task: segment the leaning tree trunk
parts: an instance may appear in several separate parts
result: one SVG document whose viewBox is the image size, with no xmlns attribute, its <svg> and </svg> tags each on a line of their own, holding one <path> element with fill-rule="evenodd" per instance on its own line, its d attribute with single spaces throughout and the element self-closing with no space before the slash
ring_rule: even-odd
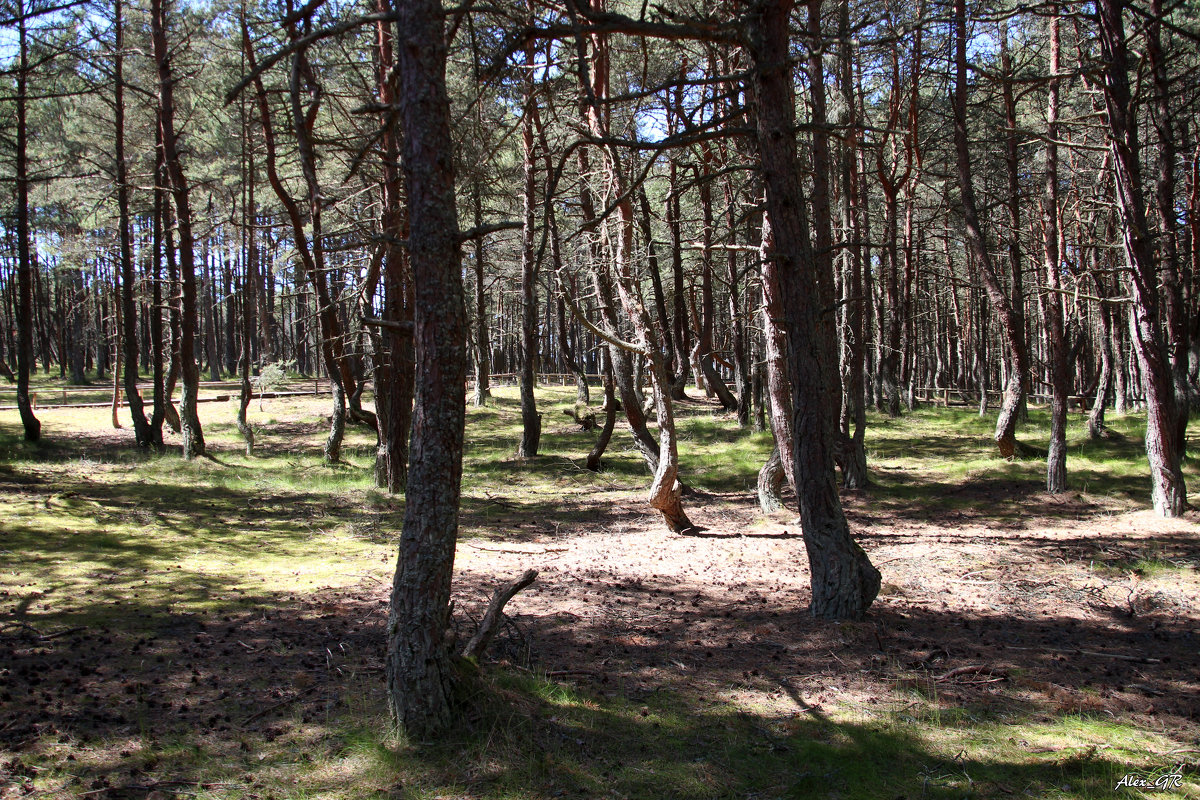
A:
<svg viewBox="0 0 1200 800">
<path fill-rule="evenodd" d="M 1162 516 L 1179 517 L 1186 511 L 1186 491 L 1180 464 L 1181 454 L 1178 448 L 1175 389 L 1161 330 L 1159 294 L 1159 276 L 1152 251 L 1153 241 L 1147 222 L 1139 153 L 1137 125 L 1129 83 L 1127 50 L 1123 20 L 1124 0 L 1099 0 L 1098 5 L 1104 71 L 1103 79 L 1116 185 L 1117 205 L 1121 218 L 1125 254 L 1130 267 L 1129 280 L 1132 297 L 1130 332 L 1142 377 L 1147 409 L 1146 449 L 1152 477 L 1152 497 L 1155 510 Z"/>
<path fill-rule="evenodd" d="M 151 28 L 154 57 L 157 63 L 159 83 L 159 117 L 164 155 L 164 163 L 176 209 L 176 223 L 179 240 L 179 261 L 181 292 L 181 306 L 179 356 L 182 390 L 179 413 L 182 438 L 182 451 L 185 459 L 203 455 L 206 449 L 197 410 L 199 371 L 195 355 L 195 340 L 197 321 L 197 302 L 193 223 L 189 197 L 189 188 L 183 167 L 174 118 L 174 88 L 176 79 L 171 68 L 166 30 L 166 0 L 151 0 Z"/>
<path fill-rule="evenodd" d="M 832 276 L 818 276 L 818 263 L 812 251 L 796 137 L 788 26 L 793 0 L 757 0 L 750 5 L 748 51 L 752 64 L 749 86 L 767 205 L 776 239 L 775 254 L 783 284 L 792 383 L 794 467 L 801 522 L 812 575 L 812 614 L 831 619 L 861 619 L 879 591 L 881 575 L 851 536 L 836 488 L 831 391 L 836 384 L 828 373 L 836 368 L 835 352 L 821 315 L 834 313 L 823 294 L 832 285 Z"/>
<path fill-rule="evenodd" d="M 952 99 L 957 172 L 967 238 L 983 280 L 989 302 L 998 316 L 1005 345 L 1004 355 L 1008 366 L 1008 374 L 995 431 L 995 440 L 1002 457 L 1012 458 L 1016 451 L 1015 431 L 1019 420 L 1022 392 L 1022 378 L 1027 368 L 1027 354 L 1024 347 L 1018 319 L 1010 299 L 1002 287 L 982 229 L 973 184 L 966 113 L 967 109 L 966 13 L 965 0 L 954 0 L 955 49 L 955 81 Z M 981 387 L 981 408 L 986 402 L 986 387 Z"/>
<path fill-rule="evenodd" d="M 408 0 L 398 4 L 396 26 L 398 46 L 398 121 L 404 133 L 402 151 L 409 212 L 409 253 L 415 288 L 414 320 L 417 386 L 404 523 L 388 621 L 387 680 L 390 705 L 396 723 L 411 737 L 426 737 L 448 726 L 453 717 L 454 673 L 447 635 L 452 570 L 458 523 L 465 415 L 466 327 L 448 99 L 445 84 L 446 48 L 441 4 L 435 0 Z"/>
<path fill-rule="evenodd" d="M 794 472 L 795 464 L 792 430 L 792 407 L 787 358 L 787 341 L 784 329 L 784 304 L 772 222 L 769 212 L 763 212 L 760 252 L 763 301 L 760 316 L 760 322 L 763 333 L 767 384 L 766 393 L 770 410 L 768 416 L 775 441 L 775 449 L 779 451 L 781 467 L 789 484 L 795 492 L 796 484 Z M 760 472 L 759 485 L 763 486 L 764 472 L 769 474 L 774 468 L 770 458 Z M 771 485 L 775 479 L 768 477 L 766 485 Z"/>
<path fill-rule="evenodd" d="M 603 375 L 604 403 L 605 419 L 600 434 L 586 460 L 587 469 L 597 473 L 602 467 L 602 458 L 610 441 L 615 425 L 617 404 L 615 392 L 612 363 L 608 351 L 605 347 L 601 352 Z"/>
</svg>

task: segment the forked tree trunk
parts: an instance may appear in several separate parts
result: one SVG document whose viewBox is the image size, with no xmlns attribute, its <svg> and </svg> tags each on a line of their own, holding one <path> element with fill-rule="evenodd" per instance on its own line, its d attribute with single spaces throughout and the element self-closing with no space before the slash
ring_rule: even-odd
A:
<svg viewBox="0 0 1200 800">
<path fill-rule="evenodd" d="M 446 49 L 442 7 L 438 0 L 407 0 L 397 6 L 396 31 L 398 46 L 398 119 L 403 131 L 402 160 L 408 197 L 409 251 L 415 289 L 414 319 L 417 386 L 405 515 L 389 615 L 386 668 L 389 700 L 395 722 L 412 738 L 428 737 L 447 727 L 453 719 L 454 669 L 446 635 L 461 486 L 466 374 L 466 318 L 462 281 L 449 108 L 445 84 Z"/>
</svg>

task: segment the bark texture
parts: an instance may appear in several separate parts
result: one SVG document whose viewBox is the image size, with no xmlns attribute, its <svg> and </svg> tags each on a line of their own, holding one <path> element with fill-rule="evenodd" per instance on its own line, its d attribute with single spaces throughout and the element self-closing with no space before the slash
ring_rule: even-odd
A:
<svg viewBox="0 0 1200 800">
<path fill-rule="evenodd" d="M 793 85 L 788 44 L 788 22 L 793 0 L 759 0 L 749 5 L 747 49 L 753 64 L 750 86 L 759 154 L 775 241 L 775 252 L 784 291 L 789 357 L 792 376 L 794 467 L 801 522 L 812 575 L 812 614 L 827 619 L 862 619 L 880 589 L 880 574 L 851 536 L 836 488 L 831 404 L 836 378 L 829 378 L 837 363 L 834 346 L 827 333 L 832 326 L 821 315 L 835 313 L 830 305 L 823 303 L 825 290 L 832 285 L 832 275 L 822 276 L 811 246 L 795 132 Z"/>
<path fill-rule="evenodd" d="M 455 674 L 447 636 L 450 594 L 461 485 L 467 355 L 465 314 L 448 98 L 445 83 L 446 48 L 441 4 L 434 0 L 408 0 L 399 4 L 396 23 L 399 122 L 404 132 L 402 154 L 408 197 L 409 247 L 415 290 L 414 321 L 417 387 L 412 430 L 406 509 L 388 622 L 386 671 L 390 704 L 396 724 L 412 737 L 428 737 L 452 723 Z"/>
</svg>

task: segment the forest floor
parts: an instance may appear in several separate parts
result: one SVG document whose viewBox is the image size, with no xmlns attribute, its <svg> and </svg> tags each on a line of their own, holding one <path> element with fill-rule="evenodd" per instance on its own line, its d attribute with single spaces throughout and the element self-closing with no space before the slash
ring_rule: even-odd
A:
<svg viewBox="0 0 1200 800">
<path fill-rule="evenodd" d="M 354 430 L 340 467 L 320 463 L 327 400 L 286 398 L 251 407 L 259 449 L 249 458 L 237 440 L 231 403 L 201 405 L 211 456 L 186 464 L 174 453 L 137 454 L 129 430 L 112 430 L 105 409 L 45 409 L 43 444 L 22 443 L 16 412 L 0 412 L 0 798 L 571 798 L 1200 798 L 1200 528 L 1197 516 L 1163 521 L 1150 513 L 1139 417 L 1115 418 L 1111 440 L 1087 442 L 1074 414 L 1068 467 L 1073 491 L 1057 497 L 1042 492 L 1046 418 L 1036 410 L 1021 436 L 1032 456 L 1003 462 L 989 443 L 990 422 L 965 409 L 924 409 L 896 420 L 872 416 L 867 439 L 874 487 L 842 495 L 852 529 L 883 575 L 883 588 L 866 622 L 834 624 L 810 618 L 807 560 L 794 512 L 763 516 L 752 495 L 756 472 L 771 446 L 769 434 L 745 432 L 702 401 L 685 405 L 679 429 L 690 516 L 703 529 L 695 536 L 669 535 L 643 502 L 648 478 L 621 431 L 600 475 L 581 468 L 593 438 L 560 412 L 573 403 L 573 389 L 543 388 L 543 455 L 516 461 L 520 417 L 513 390 L 469 414 L 461 535 L 455 572 L 455 630 L 468 638 L 493 589 L 532 566 L 539 580 L 509 603 L 507 624 L 464 694 L 460 726 L 436 742 L 410 742 L 390 733 L 383 684 L 384 625 L 403 502 L 372 487 L 373 440 Z M 1200 489 L 1200 467 L 1187 464 L 1189 486 Z"/>
</svg>

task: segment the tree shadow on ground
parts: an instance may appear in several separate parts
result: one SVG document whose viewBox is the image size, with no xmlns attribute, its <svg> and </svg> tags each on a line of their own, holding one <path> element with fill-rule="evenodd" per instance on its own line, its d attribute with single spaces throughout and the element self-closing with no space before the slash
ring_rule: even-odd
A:
<svg viewBox="0 0 1200 800">
<path fill-rule="evenodd" d="M 473 797 L 597 797 L 611 791 L 630 798 L 791 797 L 1001 797 L 1010 795 L 1106 797 L 1129 767 L 1128 754 L 1095 738 L 1120 727 L 1112 718 L 1158 724 L 1195 720 L 1200 703 L 1188 657 L 1196 645 L 1183 627 L 1130 625 L 1127 629 L 1068 621 L 881 607 L 866 624 L 839 625 L 815 621 L 802 609 L 705 600 L 648 631 L 642 624 L 519 616 L 518 623 L 557 683 L 507 667 L 492 667 L 464 700 L 459 728 L 435 743 L 402 746 L 388 738 L 381 669 L 386 608 L 378 592 L 360 589 L 311 595 L 275 594 L 251 597 L 252 609 L 213 617 L 172 615 L 153 631 L 125 631 L 122 620 L 57 637 L 11 628 L 0 633 L 12 656 L 3 674 L 0 745 L 14 757 L 3 768 L 28 763 L 57 776 L 65 795 L 107 798 L 149 797 L 157 789 L 202 790 L 210 797 L 285 794 L 297 785 L 317 796 L 375 785 L 378 796 L 423 797 L 447 793 Z M 981 741 L 1028 734 L 1029 725 L 1059 734 L 1048 746 L 982 747 Z M 868 707 L 856 721 L 825 711 L 839 693 L 860 694 Z M 761 711 L 748 711 L 728 698 L 750 690 L 779 700 Z M 666 588 L 625 586 L 660 605 Z M 1087 657 L 1092 647 L 1129 659 Z M 952 674 L 956 668 L 983 663 L 988 669 Z M 928 740 L 931 732 L 961 746 Z M 288 786 L 275 783 L 286 768 Z"/>
</svg>

